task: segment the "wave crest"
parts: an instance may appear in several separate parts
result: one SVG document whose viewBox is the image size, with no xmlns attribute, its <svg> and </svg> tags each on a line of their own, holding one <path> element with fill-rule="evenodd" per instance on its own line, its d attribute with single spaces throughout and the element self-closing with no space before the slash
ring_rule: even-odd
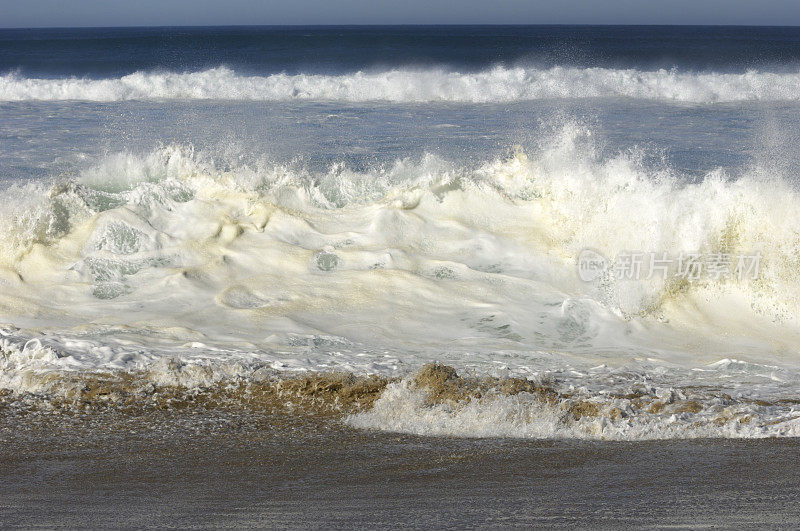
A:
<svg viewBox="0 0 800 531">
<path fill-rule="evenodd" d="M 118 78 L 97 80 L 78 78 L 47 79 L 22 77 L 14 72 L 0 76 L 0 101 L 57 101 L 61 100 L 110 101 L 167 99 L 210 100 L 288 101 L 299 100 L 356 102 L 379 101 L 400 103 L 443 102 L 490 103 L 562 98 L 593 98 L 612 97 L 697 103 L 752 101 L 800 101 L 800 73 L 777 73 L 750 71 L 745 73 L 687 72 L 668 70 L 645 71 L 633 69 L 585 68 L 554 67 L 549 69 L 497 67 L 476 73 L 464 73 L 435 70 L 396 69 L 382 72 L 361 72 L 340 75 L 276 74 L 265 76 L 242 76 L 223 66 L 203 71 L 187 73 L 138 72 Z"/>
<path fill-rule="evenodd" d="M 734 377 L 716 376 L 759 395 L 788 389 L 798 373 L 781 374 L 782 368 L 799 366 L 795 353 L 800 342 L 800 252 L 798 192 L 788 183 L 752 168 L 736 179 L 718 170 L 699 182 L 688 182 L 669 167 L 653 167 L 637 150 L 606 156 L 593 147 L 593 132 L 578 125 L 564 126 L 536 150 L 516 150 L 508 156 L 469 167 L 430 156 L 357 172 L 337 163 L 326 172 L 256 161 L 234 163 L 218 153 L 200 153 L 187 146 L 168 146 L 143 155 L 121 153 L 108 156 L 76 178 L 51 187 L 36 181 L 2 191 L 8 207 L 0 213 L 0 319 L 14 324 L 1 334 L 19 342 L 19 354 L 0 361 L 8 385 L 26 389 L 29 370 L 142 370 L 157 359 L 242 361 L 280 369 L 321 370 L 397 375 L 431 360 L 494 374 L 523 376 L 554 367 L 590 374 L 592 367 L 650 361 L 658 367 L 700 368 L 726 357 L 772 365 L 755 371 L 733 365 Z M 687 286 L 658 278 L 580 280 L 576 260 L 590 246 L 610 258 L 622 251 L 762 252 L 762 271 L 758 279 L 703 279 Z M 180 378 L 207 374 L 191 365 Z M 705 373 L 687 372 L 686 380 L 705 381 Z"/>
</svg>

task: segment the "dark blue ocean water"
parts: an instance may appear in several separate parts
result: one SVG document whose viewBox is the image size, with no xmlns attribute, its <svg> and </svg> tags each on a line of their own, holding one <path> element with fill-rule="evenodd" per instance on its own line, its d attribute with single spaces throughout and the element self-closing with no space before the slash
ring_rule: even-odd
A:
<svg viewBox="0 0 800 531">
<path fill-rule="evenodd" d="M 780 27 L 560 26 L 434 26 L 412 27 L 397 26 L 357 27 L 247 27 L 62 29 L 0 29 L 0 72 L 17 71 L 26 76 L 51 77 L 63 76 L 114 77 L 144 70 L 195 71 L 224 65 L 242 74 L 297 73 L 341 73 L 397 67 L 439 67 L 464 71 L 478 71 L 494 65 L 561 66 L 653 69 L 659 68 L 704 71 L 740 72 L 755 68 L 781 71 L 796 70 L 800 64 L 800 28 Z"/>
</svg>

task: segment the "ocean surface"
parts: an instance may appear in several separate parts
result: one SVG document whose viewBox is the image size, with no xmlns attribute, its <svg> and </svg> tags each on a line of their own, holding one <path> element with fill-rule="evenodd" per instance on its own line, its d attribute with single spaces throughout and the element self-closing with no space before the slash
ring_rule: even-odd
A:
<svg viewBox="0 0 800 531">
<path fill-rule="evenodd" d="M 800 436 L 800 28 L 696 27 L 430 27 L 169 28 L 0 30 L 0 385 L 3 403 L 10 408 L 189 407 L 193 400 L 249 409 L 258 395 L 299 404 L 289 415 L 339 408 L 342 422 L 360 429 L 442 436 L 618 440 Z"/>
</svg>

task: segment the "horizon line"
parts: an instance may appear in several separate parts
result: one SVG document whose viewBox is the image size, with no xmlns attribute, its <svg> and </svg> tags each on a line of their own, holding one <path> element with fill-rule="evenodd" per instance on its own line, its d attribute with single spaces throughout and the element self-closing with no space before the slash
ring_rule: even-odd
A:
<svg viewBox="0 0 800 531">
<path fill-rule="evenodd" d="M 191 24 L 161 25 L 126 25 L 122 26 L 112 25 L 63 26 L 1 26 L 0 30 L 45 30 L 102 29 L 133 29 L 212 28 L 323 28 L 410 27 L 702 27 L 759 28 L 800 28 L 800 24 L 779 25 L 775 24 L 724 24 L 720 23 L 686 24 L 640 23 L 531 23 L 527 24 L 497 23 L 360 23 L 356 24 L 241 24 L 201 25 Z"/>
</svg>

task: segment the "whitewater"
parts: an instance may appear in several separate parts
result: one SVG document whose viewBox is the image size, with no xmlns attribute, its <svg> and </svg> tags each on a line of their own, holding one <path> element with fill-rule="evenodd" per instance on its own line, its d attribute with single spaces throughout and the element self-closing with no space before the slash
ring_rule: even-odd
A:
<svg viewBox="0 0 800 531">
<path fill-rule="evenodd" d="M 686 71 L 675 68 L 654 70 L 562 67 L 542 68 L 497 66 L 477 72 L 462 72 L 443 69 L 408 69 L 372 70 L 336 75 L 275 73 L 268 75 L 242 75 L 230 68 L 222 66 L 194 72 L 139 71 L 116 78 L 59 77 L 55 78 L 28 77 L 14 71 L 0 74 L 0 101 L 58 101 L 67 100 L 108 102 L 132 100 L 199 100 L 389 102 L 401 103 L 446 102 L 491 103 L 567 98 L 627 98 L 643 100 L 701 103 L 764 101 L 800 101 L 800 73 L 751 70 L 741 73 Z"/>
<path fill-rule="evenodd" d="M 756 164 L 737 176 L 715 169 L 693 183 L 668 165 L 653 165 L 637 149 L 606 155 L 599 150 L 591 127 L 567 122 L 535 148 L 514 148 L 505 156 L 468 165 L 429 154 L 357 171 L 337 162 L 324 171 L 257 158 L 246 163 L 185 144 L 166 145 L 143 154 L 111 152 L 72 176 L 13 183 L 3 190 L 0 314 L 1 386 L 23 396 L 82 397 L 101 377 L 129 393 L 166 386 L 191 392 L 233 385 L 284 385 L 298 374 L 337 373 L 383 377 L 385 387 L 370 410 L 353 411 L 347 422 L 359 427 L 442 435 L 627 439 L 796 436 L 799 428 L 797 399 L 800 292 L 797 284 L 800 202 L 792 182 Z M 761 253 L 761 270 L 758 278 L 702 278 L 688 283 L 673 276 L 619 280 L 610 271 L 586 283 L 578 274 L 578 258 L 587 247 L 610 258 L 623 251 Z M 429 401 L 434 390 L 419 382 L 418 369 L 434 361 L 459 371 L 446 384 L 463 390 L 461 403 Z M 547 395 L 475 391 L 469 379 L 520 378 L 548 385 Z"/>
</svg>

